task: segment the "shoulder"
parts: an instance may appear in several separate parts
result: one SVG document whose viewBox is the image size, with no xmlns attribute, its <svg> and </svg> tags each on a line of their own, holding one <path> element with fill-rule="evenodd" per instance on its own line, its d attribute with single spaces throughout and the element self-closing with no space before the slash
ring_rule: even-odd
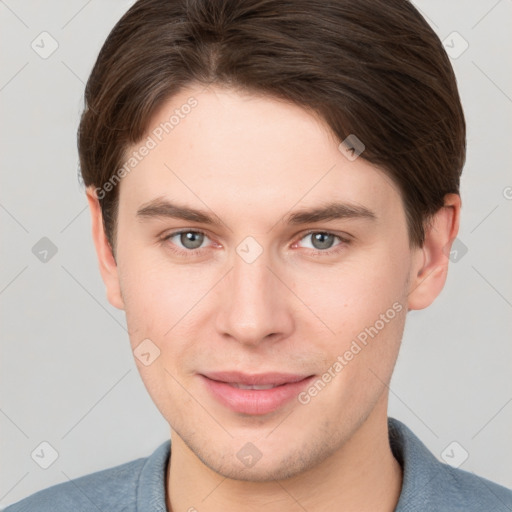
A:
<svg viewBox="0 0 512 512">
<path fill-rule="evenodd" d="M 512 511 L 512 490 L 506 488 L 491 481 L 464 470 L 447 466 L 449 465 L 438 463 L 443 468 L 446 476 L 445 490 L 452 497 L 452 501 L 458 500 L 459 504 L 460 510 L 470 511 L 474 511 L 488 510 L 498 512 L 508 512 Z M 464 507 L 460 506 L 464 503 Z"/>
<path fill-rule="evenodd" d="M 401 464 L 403 469 L 403 479 L 402 490 L 396 512 L 410 512 L 428 510 L 432 512 L 479 512 L 483 510 L 497 512 L 512 512 L 512 490 L 506 488 L 479 476 L 464 470 L 450 466 L 439 461 L 410 429 L 397 420 L 389 418 L 388 422 L 390 442 L 394 455 Z"/>
<path fill-rule="evenodd" d="M 55 512 L 77 510 L 85 511 L 94 510 L 132 510 L 129 505 L 135 502 L 136 483 L 146 459 L 142 458 L 121 465 L 86 475 L 66 482 L 61 483 L 35 493 L 13 505 L 6 508 L 4 512 Z"/>
<path fill-rule="evenodd" d="M 135 512 L 137 508 L 138 491 L 143 479 L 146 492 L 153 492 L 158 495 L 163 493 L 164 485 L 166 454 L 169 453 L 170 441 L 166 441 L 158 447 L 151 456 L 138 459 L 65 482 L 53 486 L 35 493 L 20 501 L 6 508 L 3 512 L 68 512 L 72 510 L 79 510 L 83 512 L 105 510 L 112 512 Z"/>
</svg>

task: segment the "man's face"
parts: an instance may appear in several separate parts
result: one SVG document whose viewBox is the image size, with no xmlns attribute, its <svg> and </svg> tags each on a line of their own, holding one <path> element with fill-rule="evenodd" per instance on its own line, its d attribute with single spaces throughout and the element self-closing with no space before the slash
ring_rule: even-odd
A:
<svg viewBox="0 0 512 512">
<path fill-rule="evenodd" d="M 146 366 L 137 361 L 144 382 L 154 402 L 175 432 L 206 465 L 223 475 L 237 479 L 264 480 L 283 478 L 304 471 L 337 451 L 373 411 L 385 416 L 386 390 L 398 352 L 407 310 L 408 283 L 417 252 L 410 250 L 403 204 L 396 186 L 379 169 L 362 159 L 347 159 L 324 124 L 301 108 L 266 97 L 252 96 L 212 87 L 203 92 L 195 87 L 182 91 L 158 111 L 144 140 L 130 149 L 136 152 L 150 134 L 157 144 L 121 182 L 116 252 L 121 293 L 133 350 L 145 341 L 146 363 L 160 350 L 160 355 Z M 198 102 L 159 142 L 152 131 L 171 117 L 192 95 Z M 290 219 L 295 213 L 320 209 L 332 203 L 346 205 L 330 218 Z M 164 203 L 201 211 L 214 222 L 197 218 L 183 219 L 165 215 Z M 255 384 L 265 387 L 281 385 L 270 389 L 242 389 Z"/>
</svg>

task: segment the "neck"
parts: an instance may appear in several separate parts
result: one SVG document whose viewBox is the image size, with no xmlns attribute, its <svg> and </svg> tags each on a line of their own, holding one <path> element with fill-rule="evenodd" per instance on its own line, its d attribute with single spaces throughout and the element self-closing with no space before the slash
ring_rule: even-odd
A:
<svg viewBox="0 0 512 512">
<path fill-rule="evenodd" d="M 378 512 L 393 512 L 399 499 L 402 481 L 402 470 L 392 453 L 389 443 L 387 421 L 387 396 L 385 401 L 377 405 L 370 415 L 341 447 L 329 457 L 306 472 L 288 479 L 271 482 L 251 482 L 228 479 L 210 469 L 200 461 L 175 432 L 172 432 L 172 454 L 167 476 L 168 487 L 167 504 L 169 512 L 175 512 L 179 510 L 218 512 L 251 512 L 263 509 L 270 512 L 284 511 L 351 510 Z"/>
</svg>

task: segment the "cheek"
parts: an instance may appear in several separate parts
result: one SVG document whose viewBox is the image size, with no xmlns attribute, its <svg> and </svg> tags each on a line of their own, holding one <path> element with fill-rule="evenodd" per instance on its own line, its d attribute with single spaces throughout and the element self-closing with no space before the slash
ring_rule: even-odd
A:
<svg viewBox="0 0 512 512">
<path fill-rule="evenodd" d="M 194 360 L 192 354 L 196 346 L 188 340 L 195 338 L 194 331 L 199 326 L 195 324 L 194 307 L 200 300 L 207 290 L 207 283 L 198 283 L 199 276 L 179 268 L 171 269 L 152 258 L 123 261 L 121 267 L 121 285 L 130 340 L 136 364 L 146 389 L 163 416 L 179 422 L 181 411 L 188 410 L 193 406 L 190 395 L 185 392 L 180 384 L 186 384 L 188 361 Z M 152 357 L 157 354 L 149 365 L 143 356 L 139 357 L 143 352 L 150 352 Z"/>
<path fill-rule="evenodd" d="M 311 309 L 335 334 L 338 339 L 350 340 L 367 327 L 379 322 L 377 327 L 381 327 L 380 316 L 384 314 L 384 321 L 394 320 L 398 309 L 406 309 L 406 286 L 409 264 L 408 257 L 397 258 L 391 249 L 383 247 L 379 250 L 374 250 L 364 255 L 358 255 L 338 265 L 325 269 L 311 267 L 311 271 L 296 270 L 293 281 L 296 285 L 294 291 Z M 391 321 L 386 323 L 386 331 L 388 325 Z"/>
<path fill-rule="evenodd" d="M 315 341 L 315 349 L 325 355 L 325 365 L 319 369 L 319 379 L 329 381 L 325 386 L 318 382 L 306 391 L 305 401 L 311 400 L 311 404 L 319 411 L 329 411 L 333 417 L 343 417 L 348 424 L 359 421 L 376 403 L 390 379 L 397 358 L 405 322 L 406 312 L 402 272 L 391 271 L 382 273 L 382 269 L 371 270 L 369 266 L 367 272 L 338 272 L 331 282 L 329 291 L 309 296 L 311 308 L 335 332 Z"/>
<path fill-rule="evenodd" d="M 196 272 L 187 271 L 184 267 L 172 267 L 154 258 L 148 258 L 140 257 L 121 262 L 121 288 L 126 311 L 127 321 L 132 323 L 132 328 L 138 330 L 147 329 L 162 338 L 187 312 L 199 298 L 205 287 L 204 279 Z"/>
</svg>

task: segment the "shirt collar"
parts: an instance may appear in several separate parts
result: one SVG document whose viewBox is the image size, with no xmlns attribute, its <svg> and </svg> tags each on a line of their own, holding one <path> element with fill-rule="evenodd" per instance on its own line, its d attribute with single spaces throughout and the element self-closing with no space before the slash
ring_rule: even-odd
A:
<svg viewBox="0 0 512 512">
<path fill-rule="evenodd" d="M 444 472 L 444 467 L 406 425 L 393 418 L 388 418 L 388 424 L 390 445 L 394 456 L 402 467 L 403 475 L 402 488 L 395 512 L 411 512 L 427 510 L 433 487 L 438 489 L 438 484 L 445 482 L 445 478 L 451 478 Z"/>
<path fill-rule="evenodd" d="M 166 489 L 167 467 L 170 455 L 171 442 L 170 439 L 160 445 L 147 460 L 141 471 L 137 488 L 137 512 L 146 512 L 150 510 L 153 512 L 168 512 L 166 505 Z"/>
</svg>

